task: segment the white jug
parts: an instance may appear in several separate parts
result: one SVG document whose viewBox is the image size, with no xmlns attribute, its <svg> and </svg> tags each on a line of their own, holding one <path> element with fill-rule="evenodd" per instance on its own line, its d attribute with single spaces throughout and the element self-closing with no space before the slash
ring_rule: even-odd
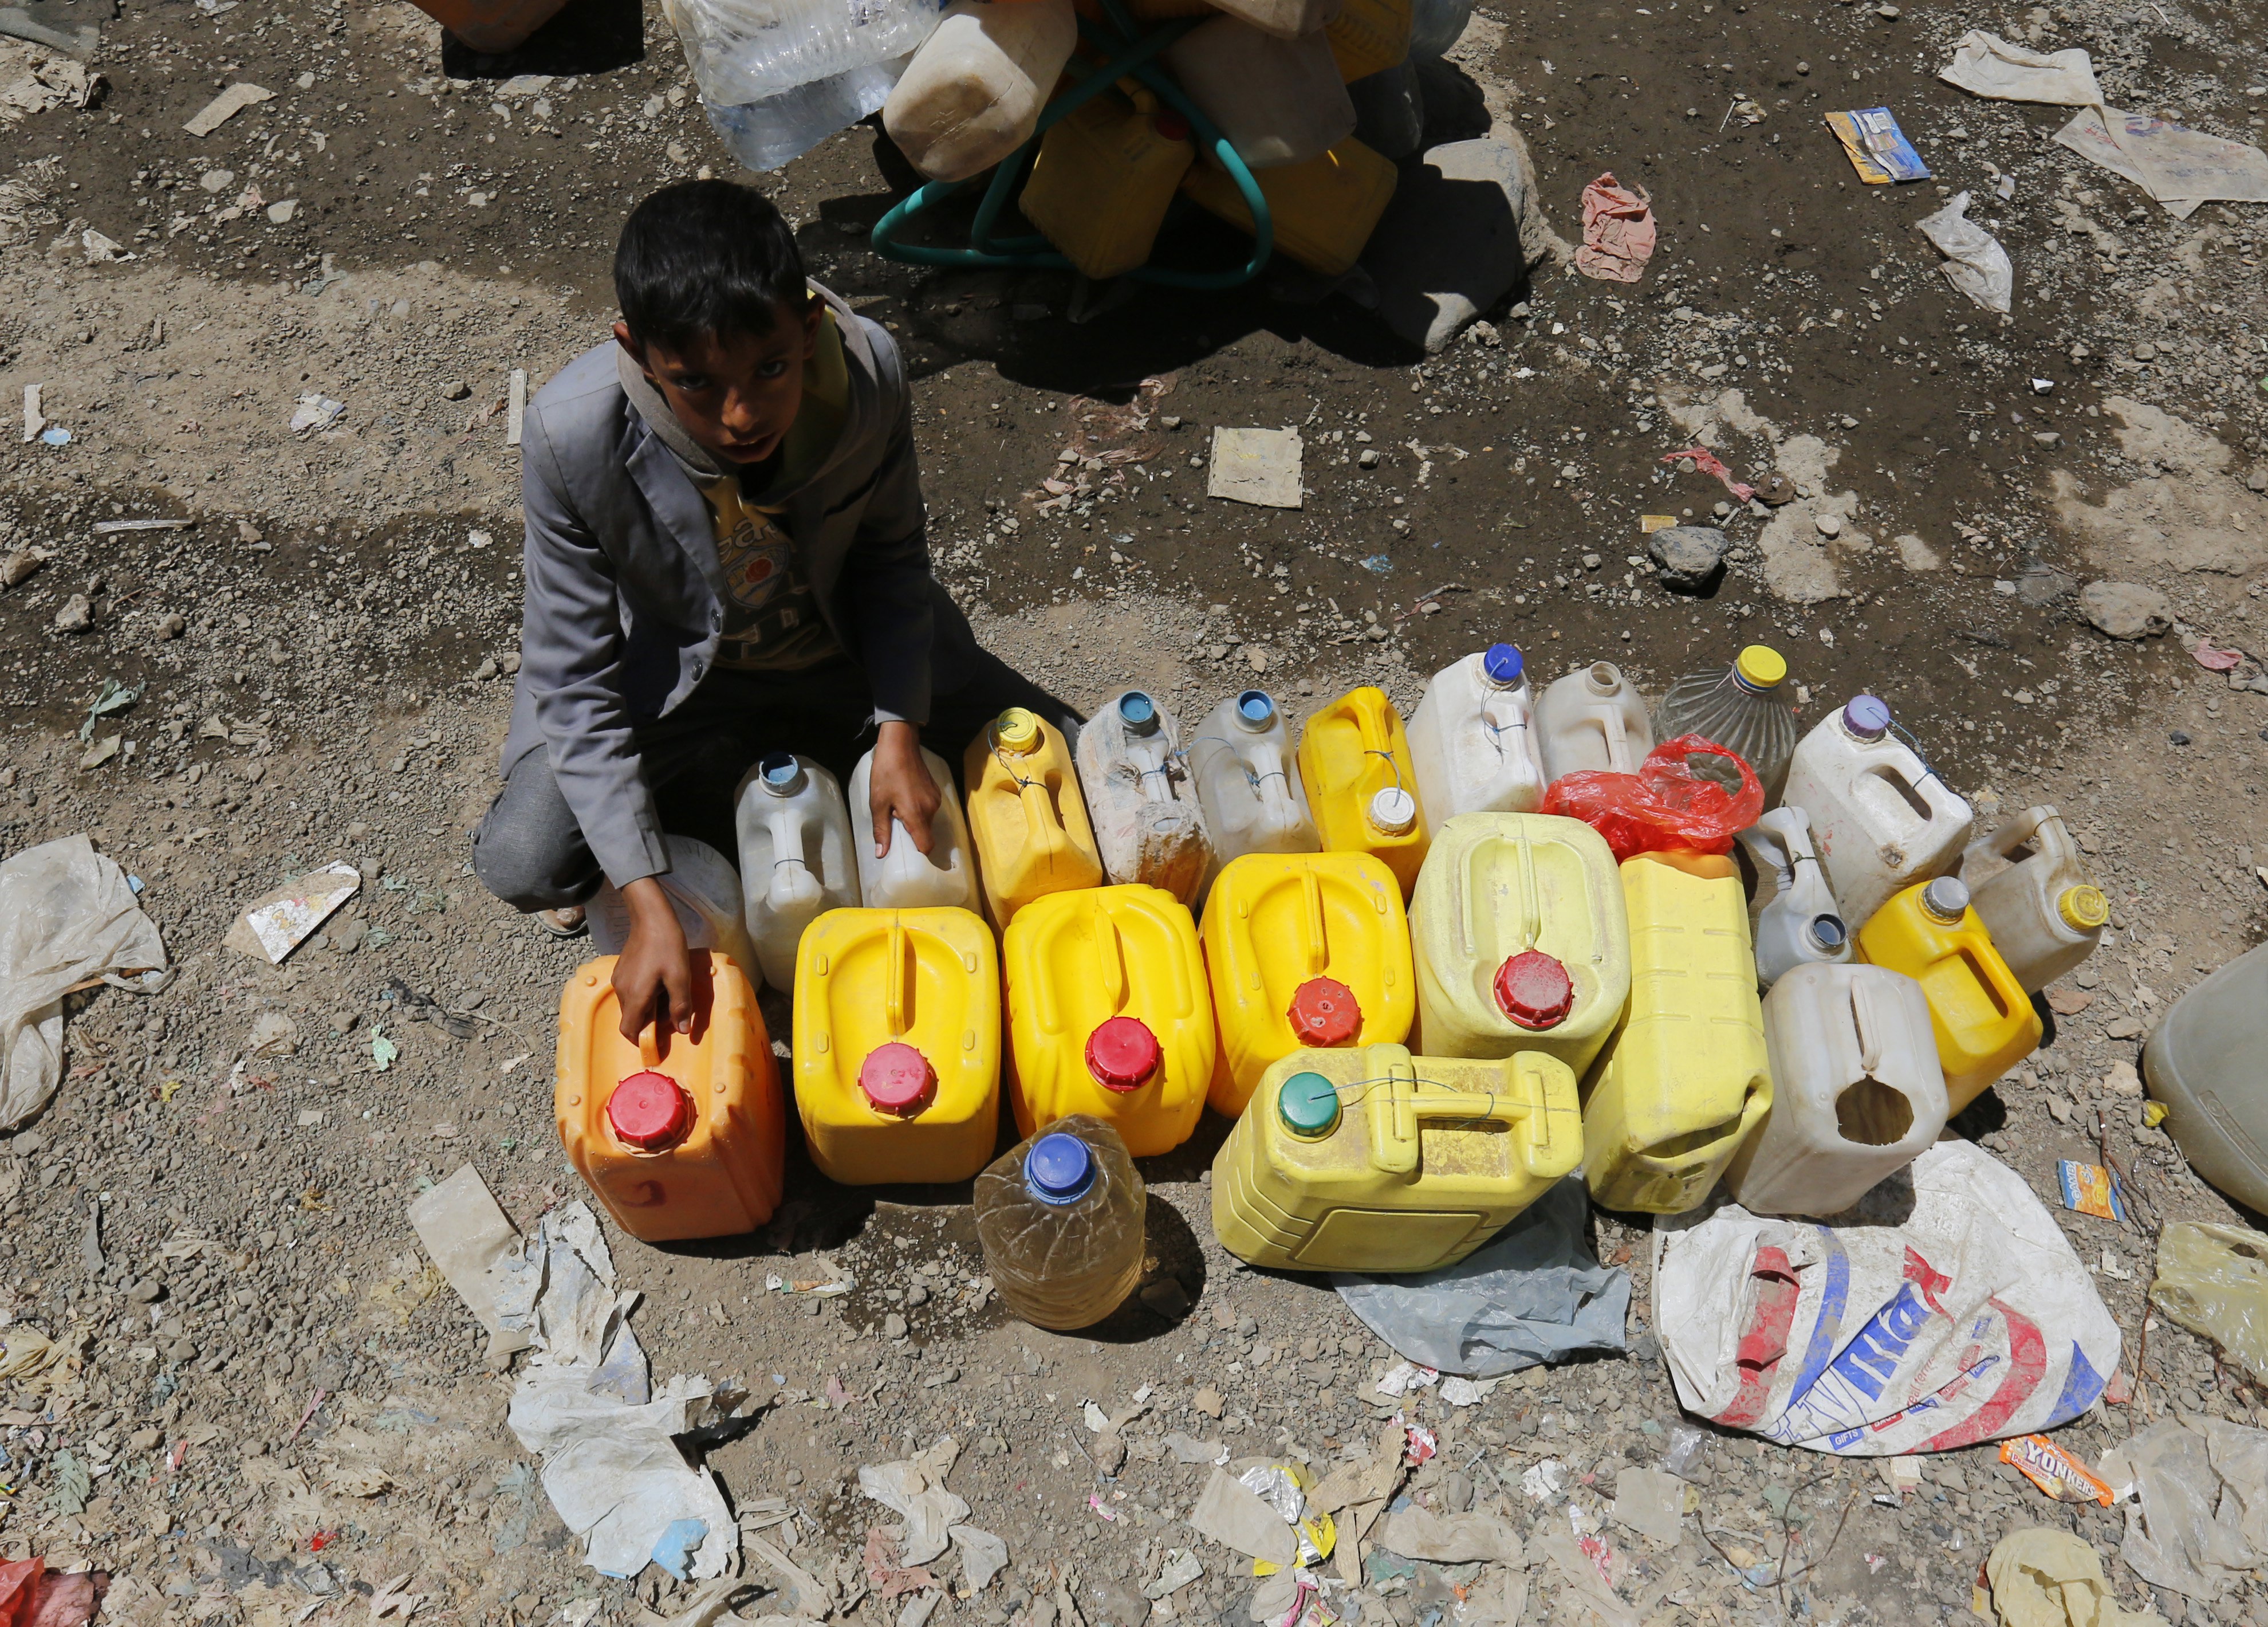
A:
<svg viewBox="0 0 2268 1627">
<path fill-rule="evenodd" d="M 1790 764 L 1783 802 L 1808 814 L 1812 839 L 1847 928 L 1854 936 L 1893 893 L 1949 872 L 1958 865 L 1971 828 L 1972 810 L 1910 746 L 1892 736 L 1889 708 L 1875 696 L 1860 695 L 1819 723 L 1799 743 Z"/>
<path fill-rule="evenodd" d="M 797 947 L 806 927 L 827 909 L 858 906 L 860 898 L 851 828 L 841 791 L 831 773 L 810 759 L 782 752 L 765 756 L 743 779 L 735 794 L 736 828 L 741 863 L 745 919 L 765 975 L 777 988 L 793 989 Z"/>
<path fill-rule="evenodd" d="M 1167 49 L 1164 59 L 1193 102 L 1217 124 L 1248 166 L 1255 170 L 1298 165 L 1316 158 L 1353 132 L 1357 117 L 1326 36 L 1322 30 L 1292 40 L 1268 33 L 1235 17 L 1219 16 L 1201 24 Z M 1009 4 L 1029 4 L 1031 0 L 1003 0 Z"/>
<path fill-rule="evenodd" d="M 1251 689 L 1222 702 L 1207 716 L 1189 743 L 1189 754 L 1214 855 L 1215 869 L 1246 854 L 1314 852 L 1322 846 L 1301 783 L 1288 729 L 1270 696 Z"/>
<path fill-rule="evenodd" d="M 1534 722 L 1534 704 L 1521 651 L 1511 644 L 1500 643 L 1463 658 L 1435 676 L 1406 727 L 1412 764 L 1429 836 L 1438 836 L 1441 825 L 1455 815 L 1476 812 L 1534 812 L 1540 807 L 1545 781 Z"/>
<path fill-rule="evenodd" d="M 1962 868 L 1971 887 L 1971 905 L 2022 989 L 2035 994 L 2080 965 L 2096 948 L 2109 919 L 2108 901 L 2089 877 L 2076 842 L 2052 806 L 2036 806 L 2025 810 L 1972 847 Z M 2007 861 L 2007 867 L 1978 881 L 1979 859 Z"/>
<path fill-rule="evenodd" d="M 1602 770 L 1634 773 L 1653 743 L 1646 707 L 1636 690 L 1612 662 L 1600 662 L 1566 675 L 1548 686 L 1535 705 L 1534 723 L 1547 783 L 1575 772 Z"/>
<path fill-rule="evenodd" d="M 1753 941 L 1759 987 L 1768 990 L 1793 967 L 1804 964 L 1843 964 L 1853 958 L 1851 939 L 1810 839 L 1808 817 L 1801 809 L 1784 806 L 1761 815 L 1756 825 L 1737 834 L 1758 871 L 1759 884 L 1755 903 Z"/>
<path fill-rule="evenodd" d="M 668 833 L 663 839 L 671 869 L 653 877 L 660 885 L 683 931 L 688 949 L 711 948 L 724 953 L 739 966 L 756 991 L 763 987 L 763 970 L 744 921 L 740 877 L 731 862 L 709 846 L 694 838 Z M 626 946 L 630 931 L 629 910 L 617 890 L 608 882 L 590 901 L 585 910 L 593 947 L 600 955 L 619 955 Z"/>
<path fill-rule="evenodd" d="M 1212 848 L 1177 720 L 1145 691 L 1129 689 L 1104 705 L 1080 731 L 1075 751 L 1076 765 L 1105 872 L 1111 884 L 1144 884 L 1166 891 L 1185 904 L 1195 906 L 1213 864 Z"/>
<path fill-rule="evenodd" d="M 1726 1186 L 1742 1207 L 1759 1215 L 1831 1216 L 1847 1209 L 1880 1181 L 1907 1165 L 1939 1136 L 1948 1116 L 1948 1100 L 1926 997 L 1918 981 L 1874 965 L 1810 965 L 1798 966 L 1779 980 L 1762 1004 L 1773 1091 L 1770 1111 L 1727 1169 Z"/>
<path fill-rule="evenodd" d="M 882 107 L 883 127 L 909 162 L 932 180 L 952 181 L 971 177 L 1005 159 L 1034 134 L 1039 115 L 1077 41 L 1078 27 L 1072 0 L 954 0 L 933 31 L 914 53 Z"/>
<path fill-rule="evenodd" d="M 893 817 L 888 853 L 877 859 L 871 834 L 870 792 L 873 751 L 866 753 L 855 766 L 846 797 L 858 870 L 860 903 L 870 908 L 956 907 L 980 911 L 980 897 L 972 844 L 953 771 L 942 758 L 924 747 L 921 758 L 939 794 L 939 803 L 931 821 L 932 851 L 923 855 L 902 824 Z"/>
</svg>

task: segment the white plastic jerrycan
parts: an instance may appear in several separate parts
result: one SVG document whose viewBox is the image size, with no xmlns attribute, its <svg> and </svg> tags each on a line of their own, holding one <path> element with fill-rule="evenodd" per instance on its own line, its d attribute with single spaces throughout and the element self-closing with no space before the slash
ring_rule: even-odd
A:
<svg viewBox="0 0 2268 1627">
<path fill-rule="evenodd" d="M 733 864 L 707 844 L 690 837 L 667 833 L 663 839 L 670 869 L 656 876 L 683 930 L 688 949 L 714 949 L 732 959 L 758 991 L 762 987 L 763 970 L 745 923 L 741 881 Z M 630 913 L 618 891 L 608 882 L 590 901 L 585 911 L 594 950 L 600 956 L 620 955 L 628 943 Z"/>
<path fill-rule="evenodd" d="M 1111 884 L 1147 884 L 1168 892 L 1185 905 L 1196 905 L 1214 862 L 1204 813 L 1176 718 L 1145 691 L 1129 689 L 1105 704 L 1080 730 L 1075 751 L 1076 765 L 1104 869 Z"/>
<path fill-rule="evenodd" d="M 1979 859 L 2007 861 L 2009 866 L 1980 880 L 1970 879 L 1972 906 L 2024 992 L 2036 993 L 2080 965 L 2095 949 L 2109 919 L 2108 900 L 2090 879 L 2076 842 L 2052 806 L 2033 806 L 1973 845 L 1964 862 L 1964 878 L 1980 869 Z"/>
<path fill-rule="evenodd" d="M 1790 765 L 1782 802 L 1808 814 L 1813 842 L 1848 930 L 1854 936 L 1894 893 L 1954 870 L 1960 861 L 1972 825 L 1972 810 L 1910 746 L 1892 736 L 1890 710 L 1878 697 L 1861 694 L 1820 722 L 1798 743 Z"/>
<path fill-rule="evenodd" d="M 976 866 L 967 823 L 953 771 L 942 758 L 924 747 L 920 758 L 939 793 L 939 804 L 931 822 L 932 851 L 923 855 L 902 824 L 893 817 L 888 853 L 877 859 L 871 833 L 871 751 L 856 765 L 846 797 L 858 871 L 859 902 L 867 908 L 899 909 L 942 906 L 981 910 Z"/>
<path fill-rule="evenodd" d="M 858 906 L 860 895 L 850 823 L 839 786 L 830 773 L 813 760 L 783 752 L 766 756 L 745 776 L 736 792 L 735 812 L 747 927 L 765 976 L 777 988 L 792 989 L 797 950 L 804 930 L 818 915 L 829 909 Z"/>
<path fill-rule="evenodd" d="M 1778 981 L 1762 1006 L 1773 1086 L 1770 1111 L 1727 1167 L 1726 1183 L 1736 1201 L 1753 1213 L 1830 1216 L 1846 1210 L 1876 1184 L 1911 1162 L 1944 1129 L 1948 1105 L 1926 997 L 1918 981 L 1875 965 L 1798 965 Z"/>
<path fill-rule="evenodd" d="M 1301 783 L 1290 733 L 1272 698 L 1260 690 L 1248 690 L 1220 703 L 1204 721 L 1189 742 L 1188 751 L 1215 858 L 1214 870 L 1247 854 L 1319 852 L 1322 844 Z"/>
<path fill-rule="evenodd" d="M 1759 880 L 1753 936 L 1758 984 L 1765 991 L 1799 964 L 1845 964 L 1853 958 L 1851 935 L 1841 915 L 1810 839 L 1808 817 L 1801 809 L 1784 806 L 1761 815 L 1756 825 L 1737 834 L 1757 869 Z"/>
<path fill-rule="evenodd" d="M 1028 138 L 1079 38 L 1073 0 L 953 0 L 927 39 L 914 51 L 881 109 L 883 126 L 910 163 L 930 179 L 951 181 L 973 176 L 1005 158 Z"/>
<path fill-rule="evenodd" d="M 1602 661 L 1570 673 L 1549 685 L 1535 704 L 1534 725 L 1547 782 L 1575 772 L 1601 770 L 1633 773 L 1653 744 L 1646 707 L 1636 690 L 1613 663 Z"/>
<path fill-rule="evenodd" d="M 1545 780 L 1534 721 L 1534 704 L 1521 650 L 1511 644 L 1498 643 L 1459 661 L 1436 675 L 1407 725 L 1407 736 L 1428 835 L 1438 836 L 1442 824 L 1456 815 L 1478 812 L 1532 812 L 1540 808 Z"/>
</svg>

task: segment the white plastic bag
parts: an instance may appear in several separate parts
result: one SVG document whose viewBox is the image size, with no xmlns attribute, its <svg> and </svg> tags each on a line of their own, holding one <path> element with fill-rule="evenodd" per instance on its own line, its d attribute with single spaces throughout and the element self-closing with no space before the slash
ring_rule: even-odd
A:
<svg viewBox="0 0 2268 1627">
<path fill-rule="evenodd" d="M 76 985 L 121 972 L 165 968 L 166 952 L 157 928 L 140 908 L 126 876 L 114 861 L 95 852 L 87 837 L 77 834 L 21 851 L 0 864 L 0 1129 L 12 1129 L 30 1118 L 53 1096 L 61 1077 L 63 1024 L 63 995 Z"/>
<path fill-rule="evenodd" d="M 1945 207 L 1917 222 L 1917 226 L 1947 258 L 1939 268 L 1951 284 L 1979 307 L 2006 315 L 2011 311 L 2013 297 L 2013 264 L 2005 248 L 1992 235 L 1966 217 L 1971 194 L 1963 190 Z"/>
<path fill-rule="evenodd" d="M 1857 1457 L 1933 1452 L 2051 1428 L 2079 1416 L 2095 1402 L 2120 1357 L 2120 1332 L 2061 1231 L 2019 1176 L 1968 1142 L 1941 1140 L 1833 1225 L 1756 1217 L 1734 1205 L 1656 1221 L 1653 1316 L 1682 1405 L 1697 1416 L 1786 1444 Z"/>
</svg>

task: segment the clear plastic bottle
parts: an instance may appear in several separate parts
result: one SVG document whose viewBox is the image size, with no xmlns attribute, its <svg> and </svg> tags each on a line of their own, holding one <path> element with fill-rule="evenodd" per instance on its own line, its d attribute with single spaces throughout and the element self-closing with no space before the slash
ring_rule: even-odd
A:
<svg viewBox="0 0 2268 1627">
<path fill-rule="evenodd" d="M 979 1239 L 995 1285 L 1012 1313 L 1035 1326 L 1062 1332 L 1088 1327 L 1109 1315 L 1130 1293 L 1140 1277 L 1145 1254 L 1145 1187 L 1123 1141 L 1109 1124 L 1090 1115 L 1075 1114 L 1057 1120 L 991 1163 L 975 1180 L 974 1209 Z"/>
<path fill-rule="evenodd" d="M 1693 673 L 1675 682 L 1653 714 L 1653 733 L 1658 741 L 1696 733 L 1742 758 L 1758 777 L 1768 804 L 1778 801 L 1798 738 L 1798 729 L 1787 695 L 1780 689 L 1788 670 L 1785 658 L 1767 646 L 1751 645 L 1743 649 L 1731 668 Z"/>
<path fill-rule="evenodd" d="M 787 89 L 758 100 L 729 105 L 706 100 L 703 105 L 712 127 L 737 159 L 752 171 L 773 172 L 882 107 L 903 71 L 908 57 L 897 56 L 862 65 Z"/>
<path fill-rule="evenodd" d="M 729 111 L 856 74 L 858 70 L 902 59 L 919 47 L 937 26 L 940 9 L 938 0 L 665 0 L 664 11 L 680 40 L 689 68 L 706 104 Z"/>
</svg>

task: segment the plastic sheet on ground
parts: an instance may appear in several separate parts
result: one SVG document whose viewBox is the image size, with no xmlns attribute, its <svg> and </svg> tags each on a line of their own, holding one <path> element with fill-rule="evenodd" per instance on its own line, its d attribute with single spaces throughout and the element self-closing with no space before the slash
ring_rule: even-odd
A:
<svg viewBox="0 0 2268 1627">
<path fill-rule="evenodd" d="M 97 853 L 85 835 L 76 835 L 24 849 L 0 863 L 0 1130 L 14 1129 L 50 1100 L 62 1077 L 64 993 L 95 978 L 114 980 L 120 972 L 165 968 L 168 962 L 158 928 L 140 908 L 126 874 L 108 857 Z"/>
<path fill-rule="evenodd" d="M 1630 1290 L 1628 1273 L 1602 1266 L 1583 1239 L 1589 1200 L 1581 1177 L 1562 1180 L 1533 1206 L 1464 1260 L 1437 1271 L 1388 1276 L 1336 1274 L 1333 1282 L 1350 1309 L 1406 1359 L 1442 1371 L 1483 1379 L 1563 1358 L 1580 1350 L 1623 1350 Z"/>
<path fill-rule="evenodd" d="M 2104 1577 L 2101 1559 L 2085 1540 L 2066 1531 L 2035 1527 L 2010 1533 L 1995 1544 L 1984 1566 L 1999 1627 L 2147 1627 L 2151 1623 L 2164 1627 L 2163 1619 L 2155 1611 L 2132 1612 L 2120 1606 Z"/>
<path fill-rule="evenodd" d="M 468 1163 L 416 1197 L 409 1207 L 409 1219 L 427 1254 L 489 1333 L 491 1356 L 527 1349 L 534 1340 L 525 1326 L 505 1328 L 499 1319 L 496 1298 L 519 1256 L 519 1236 L 496 1201 L 475 1167 Z"/>
<path fill-rule="evenodd" d="M 2082 109 L 2054 138 L 2056 142 L 2139 186 L 2176 218 L 2185 218 L 2208 201 L 2268 203 L 2268 155 L 2257 147 L 2209 135 L 2143 115 L 2104 107 Z"/>
<path fill-rule="evenodd" d="M 866 1496 L 884 1505 L 905 1521 L 906 1532 L 897 1561 L 904 1567 L 924 1566 L 946 1551 L 952 1527 L 967 1517 L 970 1508 L 965 1501 L 945 1488 L 945 1480 L 960 1454 L 958 1443 L 947 1434 L 912 1458 L 880 1465 L 861 1466 L 857 1474 L 860 1489 Z"/>
<path fill-rule="evenodd" d="M 1963 190 L 1943 208 L 1915 224 L 1945 257 L 1939 268 L 1952 285 L 1981 307 L 2003 314 L 2010 314 L 2013 300 L 2013 265 L 2004 247 L 1988 232 L 1967 218 L 1971 194 Z"/>
<path fill-rule="evenodd" d="M 2014 44 L 1989 32 L 1971 30 L 1956 41 L 1954 57 L 1939 78 L 1982 98 L 2048 105 L 2100 107 L 2103 100 L 2087 50 L 2077 48 L 2043 54 Z"/>
<path fill-rule="evenodd" d="M 1657 229 L 1646 190 L 1624 186 L 1609 172 L 1587 185 L 1582 194 L 1583 241 L 1574 262 L 1580 273 L 1594 279 L 1634 283 L 1639 280 L 1657 243 Z"/>
<path fill-rule="evenodd" d="M 2150 1298 L 2156 1307 L 2184 1328 L 2215 1343 L 2257 1382 L 2268 1384 L 2268 1238 L 2242 1227 L 2179 1221 L 2161 1229 Z"/>
<path fill-rule="evenodd" d="M 1373 1534 L 1376 1543 L 1404 1557 L 1451 1564 L 1486 1561 L 1519 1566 L 1525 1564 L 1524 1546 L 1520 1536 L 1505 1520 L 1480 1512 L 1440 1515 L 1414 1504 L 1387 1514 Z"/>
<path fill-rule="evenodd" d="M 2117 1493 L 2132 1491 L 2120 1557 L 2145 1580 L 2211 1604 L 2249 1572 L 2268 1565 L 2268 1431 L 2187 1414 L 2158 1423 L 2104 1453 L 2098 1470 Z"/>
<path fill-rule="evenodd" d="M 2120 1357 L 2120 1332 L 2064 1234 L 2021 1177 L 1970 1143 L 1948 1139 L 1925 1150 L 1908 1171 L 1877 1186 L 1857 1208 L 1829 1224 L 1753 1216 L 1735 1204 L 1656 1220 L 1653 1274 L 1655 1321 L 1681 1403 L 1695 1415 L 1786 1445 L 1859 1457 L 1933 1452 L 2048 1429 L 2078 1416 L 2095 1403 Z"/>
</svg>

